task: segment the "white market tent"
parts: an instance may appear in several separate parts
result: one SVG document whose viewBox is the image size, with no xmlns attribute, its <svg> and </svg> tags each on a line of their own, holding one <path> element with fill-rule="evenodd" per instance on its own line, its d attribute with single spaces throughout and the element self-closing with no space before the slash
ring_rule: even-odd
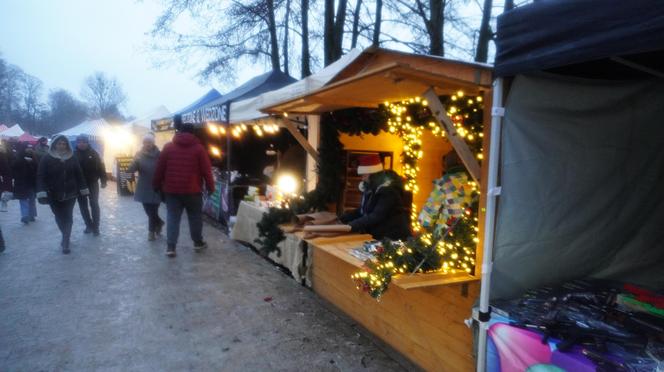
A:
<svg viewBox="0 0 664 372">
<path fill-rule="evenodd" d="M 143 115 L 139 118 L 127 123 L 127 127 L 128 126 L 133 129 L 144 128 L 148 130 L 152 130 L 151 125 L 152 120 L 171 116 L 171 112 L 163 105 L 159 106 L 154 108 L 148 112 Z"/>
<path fill-rule="evenodd" d="M 4 138 L 15 137 L 19 137 L 25 133 L 22 129 L 18 124 L 14 124 L 16 125 L 10 127 L 4 131 L 0 132 L 0 137 L 6 137 Z"/>
<path fill-rule="evenodd" d="M 68 137 L 77 136 L 83 134 L 87 135 L 91 137 L 99 138 L 103 137 L 105 131 L 111 128 L 111 126 L 106 120 L 102 119 L 95 119 L 93 120 L 87 120 L 73 127 L 59 133 L 60 134 Z"/>
</svg>

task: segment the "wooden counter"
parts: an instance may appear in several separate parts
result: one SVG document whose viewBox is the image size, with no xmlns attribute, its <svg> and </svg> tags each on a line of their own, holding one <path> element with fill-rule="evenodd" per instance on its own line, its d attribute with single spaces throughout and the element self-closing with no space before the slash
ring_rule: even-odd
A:
<svg viewBox="0 0 664 372">
<path fill-rule="evenodd" d="M 377 301 L 356 288 L 351 276 L 362 265 L 361 261 L 349 254 L 348 250 L 360 246 L 366 236 L 335 238 L 331 241 L 309 241 L 310 274 L 314 291 L 348 315 L 381 339 L 426 370 L 435 371 L 472 371 L 474 367 L 471 330 L 465 326 L 464 320 L 470 317 L 472 306 L 479 293 L 479 280 L 469 276 L 443 277 L 436 274 L 424 274 L 421 278 L 403 277 L 394 280 L 385 294 Z"/>
</svg>

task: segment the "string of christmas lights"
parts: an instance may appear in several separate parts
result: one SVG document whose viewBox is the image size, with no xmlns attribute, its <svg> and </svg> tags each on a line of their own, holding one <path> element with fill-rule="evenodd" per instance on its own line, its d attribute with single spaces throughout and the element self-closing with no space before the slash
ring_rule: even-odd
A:
<svg viewBox="0 0 664 372">
<path fill-rule="evenodd" d="M 378 299 L 388 288 L 393 276 L 403 274 L 437 272 L 445 274 L 455 274 L 459 272 L 472 273 L 475 266 L 475 254 L 479 231 L 477 213 L 478 185 L 470 180 L 467 185 L 471 191 L 473 202 L 464 209 L 461 215 L 441 221 L 442 209 L 438 212 L 435 225 L 424 229 L 418 222 L 417 205 L 412 205 L 411 224 L 416 236 L 405 242 L 384 241 L 382 246 L 376 251 L 374 260 L 367 260 L 361 270 L 351 275 L 358 288 Z M 393 103 L 386 102 L 382 107 L 388 114 L 387 129 L 390 133 L 398 135 L 403 141 L 402 166 L 405 179 L 405 189 L 415 194 L 419 192 L 417 177 L 420 170 L 418 162 L 424 155 L 422 148 L 422 137 L 426 128 L 435 137 L 445 137 L 445 132 L 436 122 L 428 108 L 428 102 L 422 98 L 416 97 Z M 482 97 L 466 97 L 463 91 L 459 91 L 453 95 L 442 99 L 457 132 L 466 142 L 479 161 L 483 160 L 482 149 L 483 126 Z"/>
</svg>

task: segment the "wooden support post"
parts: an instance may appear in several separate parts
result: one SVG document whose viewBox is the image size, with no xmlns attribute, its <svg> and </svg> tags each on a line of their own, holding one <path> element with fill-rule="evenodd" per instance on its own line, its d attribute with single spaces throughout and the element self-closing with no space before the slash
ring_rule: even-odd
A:
<svg viewBox="0 0 664 372">
<path fill-rule="evenodd" d="M 458 155 L 459 156 L 474 180 L 479 183 L 481 170 L 477 160 L 464 140 L 458 134 L 451 119 L 447 114 L 445 108 L 435 92 L 433 88 L 429 88 L 423 95 L 427 100 L 432 113 L 441 128 L 447 133 L 447 137 Z"/>
<path fill-rule="evenodd" d="M 298 142 L 305 150 L 309 155 L 313 157 L 317 164 L 321 160 L 316 149 L 314 149 L 308 141 L 299 131 L 297 127 L 297 124 L 290 119 L 286 117 L 283 121 L 284 126 L 285 126 Z"/>
</svg>

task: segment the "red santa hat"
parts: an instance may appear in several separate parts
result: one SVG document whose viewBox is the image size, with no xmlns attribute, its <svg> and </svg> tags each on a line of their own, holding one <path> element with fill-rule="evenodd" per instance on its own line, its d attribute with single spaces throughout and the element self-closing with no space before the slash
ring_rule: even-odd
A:
<svg viewBox="0 0 664 372">
<path fill-rule="evenodd" d="M 369 154 L 367 155 L 363 155 L 358 158 L 359 164 L 357 169 L 358 175 L 371 174 L 383 171 L 383 164 L 380 158 L 377 154 Z"/>
</svg>

